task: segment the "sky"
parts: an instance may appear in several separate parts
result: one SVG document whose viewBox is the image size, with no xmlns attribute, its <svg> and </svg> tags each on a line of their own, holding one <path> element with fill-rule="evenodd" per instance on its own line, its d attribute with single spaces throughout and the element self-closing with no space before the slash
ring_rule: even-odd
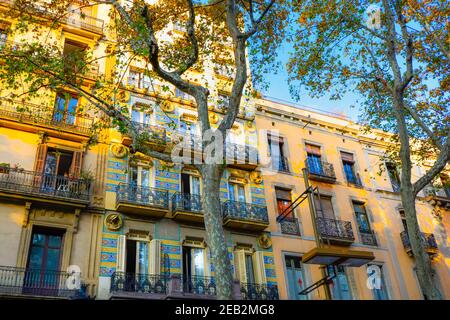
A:
<svg viewBox="0 0 450 320">
<path fill-rule="evenodd" d="M 296 104 L 300 107 L 305 107 L 346 116 L 354 121 L 357 121 L 358 115 L 358 108 L 351 108 L 352 105 L 357 106 L 356 97 L 352 94 L 347 94 L 340 100 L 331 100 L 329 96 L 325 96 L 319 99 L 310 97 L 307 91 L 301 94 L 300 99 L 297 101 L 293 99 L 289 91 L 288 78 L 287 72 L 284 68 L 276 74 L 272 73 L 266 75 L 269 85 L 267 89 L 262 90 L 262 93 L 266 96 L 273 98 L 279 99 Z M 278 60 L 285 66 L 289 57 L 289 52 L 286 47 L 279 51 Z"/>
</svg>

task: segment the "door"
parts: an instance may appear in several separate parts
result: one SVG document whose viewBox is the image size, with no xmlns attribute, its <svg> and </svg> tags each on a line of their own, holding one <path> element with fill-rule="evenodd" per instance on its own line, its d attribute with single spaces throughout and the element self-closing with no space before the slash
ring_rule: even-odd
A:
<svg viewBox="0 0 450 320">
<path fill-rule="evenodd" d="M 73 152 L 61 151 L 49 148 L 45 158 L 43 179 L 42 186 L 42 191 L 51 193 L 57 191 L 61 191 L 61 193 L 69 191 L 69 178 L 77 176 L 78 173 L 74 172 L 73 168 L 73 164 L 74 156 Z M 76 169 L 79 171 L 80 168 Z"/>
<path fill-rule="evenodd" d="M 135 201 L 146 203 L 152 203 L 154 200 L 150 188 L 151 181 L 150 176 L 150 171 L 149 167 L 139 166 L 130 166 L 129 175 L 129 183 L 128 190 L 127 194 L 130 200 Z"/>
<path fill-rule="evenodd" d="M 330 275 L 336 274 L 336 277 L 332 279 L 332 284 L 330 285 L 330 289 L 332 296 L 333 300 L 351 300 L 352 298 L 351 290 L 345 268 L 341 266 L 336 266 L 338 267 L 333 268 L 333 266 L 328 266 L 328 271 Z"/>
<path fill-rule="evenodd" d="M 288 294 L 290 300 L 306 300 L 308 296 L 304 295 L 300 295 L 299 292 L 306 288 L 305 285 L 304 276 L 300 257 L 292 256 L 285 256 L 286 276 L 286 281 L 288 288 Z"/>
<path fill-rule="evenodd" d="M 183 247 L 183 278 L 184 290 L 188 290 L 186 292 L 202 294 L 205 289 L 208 285 L 205 276 L 206 271 L 205 268 L 205 252 L 204 248 L 188 247 Z"/>
<path fill-rule="evenodd" d="M 33 230 L 30 246 L 27 266 L 24 277 L 24 291 L 29 294 L 50 295 L 55 295 L 60 287 L 66 279 L 62 278 L 60 272 L 60 264 L 62 249 L 63 231 L 56 229 L 43 229 L 37 228 Z"/>
<path fill-rule="evenodd" d="M 142 241 L 131 239 L 126 239 L 126 261 L 125 268 L 126 286 L 129 291 L 139 291 L 144 288 L 144 286 L 149 284 L 150 279 L 148 279 L 149 261 L 149 246 L 148 241 Z"/>
<path fill-rule="evenodd" d="M 200 182 L 200 177 L 191 175 L 185 173 L 181 173 L 181 189 L 182 195 L 180 195 L 183 208 L 187 210 L 201 211 L 201 206 L 200 195 L 201 191 Z"/>
</svg>

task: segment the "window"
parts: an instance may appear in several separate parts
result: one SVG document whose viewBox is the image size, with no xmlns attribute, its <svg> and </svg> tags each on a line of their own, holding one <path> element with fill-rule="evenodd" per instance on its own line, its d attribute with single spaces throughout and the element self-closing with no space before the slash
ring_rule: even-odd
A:
<svg viewBox="0 0 450 320">
<path fill-rule="evenodd" d="M 315 205 L 317 214 L 319 218 L 334 219 L 335 219 L 335 215 L 332 203 L 331 197 L 322 195 L 320 195 L 320 202 L 317 193 L 314 197 L 315 201 Z"/>
<path fill-rule="evenodd" d="M 400 180 L 396 166 L 392 163 L 386 163 L 386 166 L 389 178 L 391 182 L 392 188 L 394 192 L 399 192 L 400 190 Z"/>
<path fill-rule="evenodd" d="M 62 254 L 64 231 L 60 229 L 33 227 L 33 229 L 29 251 L 26 271 L 24 281 L 24 291 L 40 290 L 44 289 L 46 294 L 51 294 L 51 291 L 58 290 L 60 284 L 60 280 L 56 273 L 61 270 L 60 269 Z"/>
<path fill-rule="evenodd" d="M 72 125 L 75 123 L 75 119 L 77 110 L 78 102 L 79 102 L 78 98 L 67 93 L 63 94 L 57 94 L 54 110 L 53 120 L 57 122 Z"/>
<path fill-rule="evenodd" d="M 150 187 L 151 182 L 150 175 L 150 167 L 142 165 L 131 165 L 129 168 L 129 184 L 136 186 L 149 187 Z"/>
<path fill-rule="evenodd" d="M 128 85 L 137 88 L 142 89 L 147 88 L 151 88 L 151 80 L 149 76 L 144 74 L 145 73 L 135 70 L 130 70 L 128 78 Z"/>
<path fill-rule="evenodd" d="M 66 40 L 64 44 L 63 54 L 64 60 L 64 70 L 67 75 L 73 75 L 81 72 L 83 67 L 82 66 L 82 62 L 85 61 L 88 49 L 88 47 L 86 44 L 75 42 L 70 40 Z"/>
<path fill-rule="evenodd" d="M 352 153 L 344 152 L 340 151 L 342 152 L 340 152 L 344 170 L 345 176 L 348 183 L 355 185 L 359 185 L 361 184 L 359 180 L 359 179 L 355 173 L 355 169 L 354 166 L 355 165 L 354 156 Z"/>
<path fill-rule="evenodd" d="M 269 152 L 272 162 L 273 169 L 283 172 L 289 172 L 288 162 L 286 157 L 284 155 L 284 148 L 285 142 L 283 137 L 275 136 L 268 133 L 268 140 Z"/>
<path fill-rule="evenodd" d="M 389 297 L 385 279 L 384 270 L 382 265 L 375 265 L 379 267 L 380 271 L 380 288 L 376 288 L 376 287 L 372 289 L 373 295 L 375 300 L 389 300 Z M 369 267 L 372 264 L 368 264 Z M 367 275 L 370 276 L 370 275 L 371 274 Z"/>
<path fill-rule="evenodd" d="M 376 246 L 377 242 L 374 233 L 372 232 L 367 212 L 365 207 L 363 203 L 353 201 L 353 206 L 358 227 L 361 240 L 362 243 L 368 245 Z"/>
<path fill-rule="evenodd" d="M 307 163 L 308 169 L 311 174 L 321 175 L 325 175 L 324 174 L 321 157 L 321 151 L 320 146 L 318 146 L 310 144 L 306 144 L 307 159 Z"/>
<path fill-rule="evenodd" d="M 245 187 L 243 184 L 231 183 L 228 184 L 229 188 L 229 200 L 242 202 L 246 202 Z"/>
<path fill-rule="evenodd" d="M 350 288 L 349 283 L 347 272 L 345 268 L 341 266 L 328 266 L 328 273 L 337 277 L 333 278 L 333 283 L 330 289 L 332 296 L 334 300 L 352 300 L 352 293 Z"/>
<path fill-rule="evenodd" d="M 353 202 L 353 206 L 358 226 L 361 233 L 371 233 L 371 230 L 369 220 L 365 208 L 364 204 L 356 202 Z"/>
<path fill-rule="evenodd" d="M 222 112 L 226 112 L 228 110 L 229 106 L 229 101 L 230 97 L 228 95 L 222 94 L 219 93 L 218 97 L 218 101 L 217 105 L 218 109 L 222 111 Z"/>
<path fill-rule="evenodd" d="M 407 226 L 405 213 L 403 209 L 401 209 L 400 208 L 399 213 L 403 227 L 405 232 L 407 232 Z"/>
<path fill-rule="evenodd" d="M 184 200 L 180 203 L 186 211 L 201 211 L 201 200 L 200 196 L 201 192 L 201 187 L 200 178 L 201 177 L 185 173 L 181 173 L 181 191 L 182 195 L 179 196 Z"/>
<path fill-rule="evenodd" d="M 241 283 L 254 285 L 256 283 L 260 284 L 264 284 L 267 282 L 266 280 L 264 262 L 264 254 L 262 251 L 258 251 L 254 252 L 250 246 L 248 247 L 238 247 L 234 252 L 234 261 L 235 265 L 236 277 Z M 251 286 L 246 289 L 250 291 Z"/>
<path fill-rule="evenodd" d="M 133 238 L 127 238 L 126 243 L 126 263 L 125 270 L 127 273 L 143 275 L 147 275 L 149 270 L 149 242 L 147 241 L 138 240 Z"/>
<path fill-rule="evenodd" d="M 149 125 L 152 123 L 152 118 L 150 113 L 147 113 L 143 111 L 133 108 L 132 110 L 131 117 L 132 121 L 138 123 Z"/>
<path fill-rule="evenodd" d="M 183 258 L 182 265 L 183 269 L 184 289 L 190 292 L 203 293 L 205 289 L 206 291 L 208 284 L 204 282 L 206 281 L 205 277 L 209 276 L 209 273 L 207 261 L 208 259 L 205 248 L 200 247 L 182 246 L 182 252 Z"/>
<path fill-rule="evenodd" d="M 0 49 L 4 47 L 6 45 L 7 39 L 8 38 L 7 31 L 3 29 L 0 29 Z"/>
<path fill-rule="evenodd" d="M 286 208 L 290 207 L 292 203 L 291 190 L 284 189 L 276 187 L 275 186 L 275 190 L 278 213 L 279 215 L 283 213 L 286 209 Z M 294 218 L 294 214 L 292 210 L 285 216 L 289 218 Z"/>
<path fill-rule="evenodd" d="M 288 289 L 289 300 L 304 300 L 308 297 L 305 295 L 300 295 L 299 293 L 308 286 L 305 282 L 305 278 L 301 262 L 301 258 L 296 256 L 285 256 L 286 276 L 286 281 Z"/>
</svg>

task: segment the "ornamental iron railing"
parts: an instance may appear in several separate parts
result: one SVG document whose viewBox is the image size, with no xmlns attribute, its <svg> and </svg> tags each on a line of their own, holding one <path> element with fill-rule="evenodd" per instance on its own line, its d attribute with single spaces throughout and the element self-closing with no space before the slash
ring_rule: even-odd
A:
<svg viewBox="0 0 450 320">
<path fill-rule="evenodd" d="M 317 158 L 315 157 L 308 157 L 305 162 L 306 167 L 308 170 L 309 175 L 317 176 L 335 180 L 336 176 L 333 164 L 326 162 L 322 160 L 317 160 Z"/>
<path fill-rule="evenodd" d="M 193 194 L 177 192 L 172 195 L 172 210 L 173 212 L 178 211 L 186 211 L 193 212 L 201 214 L 202 212 L 202 207 L 201 196 L 196 194 Z"/>
<path fill-rule="evenodd" d="M 241 283 L 241 294 L 242 300 L 278 300 L 279 298 L 278 290 L 277 285 L 273 284 L 265 284 L 245 283 Z"/>
<path fill-rule="evenodd" d="M 422 231 L 421 236 L 421 240 L 426 252 L 433 254 L 438 252 L 438 247 L 434 234 L 430 233 L 423 233 Z M 407 231 L 404 231 L 400 233 L 401 239 L 404 247 L 407 252 L 412 252 L 412 250 L 410 240 Z"/>
<path fill-rule="evenodd" d="M 114 272 L 111 277 L 111 289 L 110 287 L 112 293 L 127 292 L 135 293 L 152 294 L 167 294 L 168 277 L 165 275 L 158 275 L 142 274 L 119 272 Z"/>
<path fill-rule="evenodd" d="M 352 228 L 350 221 L 345 221 L 334 219 L 319 217 L 316 218 L 318 233 L 319 231 L 320 237 L 324 240 L 328 240 L 326 239 L 333 240 L 354 241 L 354 236 Z"/>
<path fill-rule="evenodd" d="M 15 295 L 38 296 L 42 296 L 68 298 L 85 298 L 85 294 L 82 292 L 84 287 L 77 288 L 74 285 L 76 276 L 79 280 L 79 275 L 58 271 L 31 269 L 7 266 L 0 266 L 0 295 Z"/>
<path fill-rule="evenodd" d="M 284 219 L 280 222 L 281 232 L 284 234 L 295 235 L 299 236 L 301 235 L 299 226 L 298 219 L 293 217 L 284 217 Z"/>
<path fill-rule="evenodd" d="M 2 167 L 0 170 L 0 190 L 23 193 L 28 195 L 48 197 L 60 199 L 65 199 L 83 201 L 89 201 L 91 193 L 91 181 L 83 179 L 73 178 L 69 176 L 62 176 L 47 174 L 40 172 L 29 171 Z"/>
<path fill-rule="evenodd" d="M 146 187 L 130 184 L 121 183 L 117 186 L 116 193 L 116 204 L 124 202 L 147 206 L 159 207 L 164 209 L 168 209 L 169 199 L 168 191 L 161 189 Z"/>
<path fill-rule="evenodd" d="M 268 217 L 267 208 L 264 206 L 257 205 L 239 201 L 227 200 L 222 205 L 222 214 L 224 219 L 230 218 L 235 219 L 251 221 L 263 223 L 269 223 Z"/>
</svg>

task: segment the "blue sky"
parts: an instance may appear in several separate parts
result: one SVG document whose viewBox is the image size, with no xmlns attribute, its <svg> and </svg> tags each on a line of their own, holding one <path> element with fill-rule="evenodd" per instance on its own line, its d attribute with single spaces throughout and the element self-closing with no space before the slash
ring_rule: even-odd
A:
<svg viewBox="0 0 450 320">
<path fill-rule="evenodd" d="M 267 96 L 288 101 L 297 104 L 301 107 L 303 106 L 321 110 L 322 111 L 340 114 L 343 114 L 355 121 L 358 119 L 358 109 L 349 107 L 352 105 L 357 106 L 356 97 L 352 94 L 347 94 L 340 100 L 331 100 L 328 95 L 318 99 L 316 98 L 311 98 L 306 90 L 302 92 L 299 101 L 295 101 L 289 92 L 288 77 L 286 70 L 284 68 L 276 74 L 273 73 L 266 75 L 269 84 L 269 88 L 266 90 L 262 90 L 263 94 Z M 289 57 L 289 53 L 286 47 L 281 50 L 278 56 L 279 61 L 282 62 L 283 66 L 287 63 Z"/>
</svg>

